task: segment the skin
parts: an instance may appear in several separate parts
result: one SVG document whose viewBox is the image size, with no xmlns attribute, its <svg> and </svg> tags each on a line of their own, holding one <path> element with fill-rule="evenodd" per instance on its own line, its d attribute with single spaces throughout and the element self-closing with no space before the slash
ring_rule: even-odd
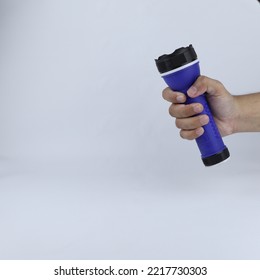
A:
<svg viewBox="0 0 260 280">
<path fill-rule="evenodd" d="M 221 82 L 201 75 L 195 82 L 192 87 L 188 90 L 187 94 L 192 98 L 193 98 L 205 93 L 213 115 L 220 132 L 223 137 L 234 133 L 243 132 L 260 132 L 260 93 L 256 93 L 237 96 L 231 95 L 226 89 Z M 185 139 L 192 140 L 200 136 L 204 133 L 203 125 L 207 124 L 209 120 L 208 116 L 203 114 L 197 115 L 203 111 L 203 107 L 200 103 L 196 103 L 185 105 L 186 97 L 184 93 L 173 91 L 169 88 L 163 89 L 163 98 L 171 103 L 169 110 L 170 115 L 176 119 L 175 121 L 176 127 L 180 129 L 180 136 Z"/>
</svg>

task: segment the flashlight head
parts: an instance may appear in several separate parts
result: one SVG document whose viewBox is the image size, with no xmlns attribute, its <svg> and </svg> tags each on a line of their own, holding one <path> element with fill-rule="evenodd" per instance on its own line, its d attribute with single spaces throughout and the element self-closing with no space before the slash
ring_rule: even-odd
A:
<svg viewBox="0 0 260 280">
<path fill-rule="evenodd" d="M 173 53 L 169 54 L 165 54 L 161 56 L 157 59 L 155 59 L 156 65 L 158 69 L 158 70 L 161 74 L 175 69 L 185 65 L 197 59 L 197 55 L 192 45 L 191 44 L 187 47 L 183 47 L 176 49 Z"/>
</svg>

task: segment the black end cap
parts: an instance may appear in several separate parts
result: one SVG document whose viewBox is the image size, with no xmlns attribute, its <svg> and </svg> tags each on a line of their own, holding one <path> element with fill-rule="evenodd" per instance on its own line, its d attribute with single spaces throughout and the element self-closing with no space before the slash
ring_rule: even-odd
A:
<svg viewBox="0 0 260 280">
<path fill-rule="evenodd" d="M 223 151 L 217 154 L 210 156 L 211 157 L 202 158 L 202 160 L 205 166 L 212 166 L 217 164 L 229 158 L 230 156 L 229 150 L 226 147 Z"/>
</svg>

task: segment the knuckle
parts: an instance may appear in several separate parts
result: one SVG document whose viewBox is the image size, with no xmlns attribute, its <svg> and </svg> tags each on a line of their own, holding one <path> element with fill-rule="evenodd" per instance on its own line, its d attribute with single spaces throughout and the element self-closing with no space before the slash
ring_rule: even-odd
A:
<svg viewBox="0 0 260 280">
<path fill-rule="evenodd" d="M 175 123 L 176 127 L 180 129 L 182 128 L 181 125 L 181 120 L 177 118 L 176 117 Z"/>
<path fill-rule="evenodd" d="M 187 135 L 186 139 L 189 140 L 194 140 L 194 138 L 192 132 L 189 132 Z"/>
<path fill-rule="evenodd" d="M 204 76 L 206 75 L 201 75 L 200 78 L 199 78 L 201 82 L 203 82 L 207 81 L 208 77 Z"/>
<path fill-rule="evenodd" d="M 168 110 L 170 115 L 173 117 L 175 116 L 174 111 L 175 111 L 173 103 L 169 108 Z"/>
<path fill-rule="evenodd" d="M 162 95 L 163 99 L 167 100 L 168 102 L 170 98 L 171 100 L 171 94 L 172 92 L 168 86 L 167 88 L 166 88 L 162 91 Z"/>
<path fill-rule="evenodd" d="M 187 128 L 188 129 L 194 129 L 202 125 L 200 124 L 197 117 L 192 117 L 194 118 L 190 118 Z"/>
<path fill-rule="evenodd" d="M 208 83 L 209 83 L 209 78 L 203 75 L 201 75 L 197 80 L 195 83 L 199 92 L 202 93 L 206 92 Z"/>
<path fill-rule="evenodd" d="M 179 133 L 181 138 L 185 139 L 184 135 L 184 131 L 182 130 L 181 129 Z"/>
<path fill-rule="evenodd" d="M 162 95 L 163 99 L 165 99 L 166 101 L 167 93 L 167 88 L 166 88 L 162 91 Z"/>
<path fill-rule="evenodd" d="M 200 112 L 201 112 L 201 104 L 197 103 L 199 104 L 195 103 L 197 104 L 193 103 L 195 104 L 190 104 L 187 109 L 186 113 L 187 117 L 190 117 L 195 115 L 197 111 Z M 195 110 L 196 108 L 196 112 Z"/>
<path fill-rule="evenodd" d="M 198 79 L 198 83 L 202 86 L 206 85 L 208 82 L 209 78 L 207 76 L 201 75 Z"/>
<path fill-rule="evenodd" d="M 193 114 L 195 113 L 191 113 L 191 108 L 190 110 L 189 105 L 179 104 L 175 104 L 173 102 L 169 108 L 169 112 L 172 117 L 175 117 L 180 119 L 185 118 L 192 116 L 192 114 L 195 115 Z"/>
<path fill-rule="evenodd" d="M 179 116 L 178 114 L 179 118 L 184 118 L 189 117 L 189 112 L 188 114 L 189 110 L 189 107 L 188 109 L 185 105 L 185 107 L 179 109 Z"/>
<path fill-rule="evenodd" d="M 216 80 L 215 79 L 216 86 L 220 89 L 224 88 L 224 86 L 220 81 Z"/>
<path fill-rule="evenodd" d="M 189 113 L 190 109 L 189 111 L 189 106 L 184 106 L 186 107 L 181 108 L 180 113 L 180 117 L 184 118 L 189 117 Z"/>
<path fill-rule="evenodd" d="M 181 130 L 180 133 L 180 137 L 187 140 L 193 140 L 194 138 L 191 132 L 192 131 Z"/>
<path fill-rule="evenodd" d="M 203 89 L 207 86 L 208 82 L 208 77 L 207 77 L 203 75 L 199 77 L 198 82 L 198 86 L 201 91 Z"/>
</svg>

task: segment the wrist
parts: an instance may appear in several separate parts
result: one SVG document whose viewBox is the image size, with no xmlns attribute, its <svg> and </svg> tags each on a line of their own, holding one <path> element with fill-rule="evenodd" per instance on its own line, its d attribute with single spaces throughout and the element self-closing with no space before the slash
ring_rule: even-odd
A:
<svg viewBox="0 0 260 280">
<path fill-rule="evenodd" d="M 234 133 L 241 132 L 260 132 L 260 109 L 259 111 L 260 105 L 260 93 L 254 93 L 252 94 L 242 95 L 234 97 L 235 110 L 234 127 Z"/>
<path fill-rule="evenodd" d="M 242 117 L 241 116 L 242 112 L 241 103 L 241 96 L 233 96 L 234 106 L 234 110 L 232 130 L 232 134 L 238 133 L 242 131 L 241 128 L 241 121 Z"/>
</svg>

